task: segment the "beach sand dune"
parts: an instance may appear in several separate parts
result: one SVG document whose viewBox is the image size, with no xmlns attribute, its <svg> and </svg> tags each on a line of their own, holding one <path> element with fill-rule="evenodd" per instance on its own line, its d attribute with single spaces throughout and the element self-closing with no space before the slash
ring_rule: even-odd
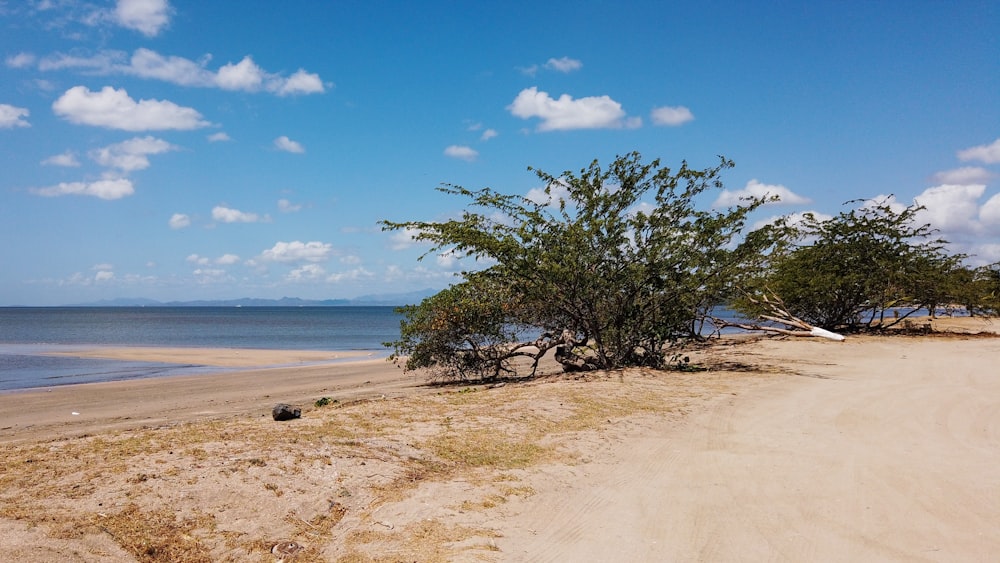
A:
<svg viewBox="0 0 1000 563">
<path fill-rule="evenodd" d="M 271 547 L 290 540 L 304 546 L 299 559 L 310 561 L 996 561 L 1000 552 L 1000 399 L 1000 338 L 970 333 L 996 331 L 994 324 L 975 319 L 941 320 L 970 334 L 851 338 L 842 343 L 808 339 L 742 339 L 692 353 L 692 362 L 712 369 L 691 373 L 652 373 L 639 370 L 542 380 L 493 388 L 430 388 L 382 360 L 202 376 L 97 384 L 0 395 L 0 529 L 5 555 L 11 561 L 272 561 Z M 278 401 L 303 405 L 303 419 L 289 423 L 271 422 L 269 408 Z M 319 396 L 338 397 L 339 407 L 311 407 Z"/>
</svg>

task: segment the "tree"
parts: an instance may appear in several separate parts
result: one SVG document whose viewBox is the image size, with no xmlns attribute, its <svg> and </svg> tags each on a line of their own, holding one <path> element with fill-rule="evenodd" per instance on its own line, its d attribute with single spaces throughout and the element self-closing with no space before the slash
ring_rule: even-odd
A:
<svg viewBox="0 0 1000 563">
<path fill-rule="evenodd" d="M 889 198 L 878 202 L 871 202 L 823 221 L 808 213 L 799 225 L 778 225 L 790 242 L 777 245 L 763 274 L 751 285 L 751 298 L 736 299 L 736 307 L 746 315 L 761 315 L 760 300 L 752 297 L 769 291 L 778 296 L 789 311 L 810 324 L 832 330 L 853 331 L 887 328 L 901 321 L 921 307 L 933 307 L 954 301 L 947 282 L 965 257 L 944 252 L 946 241 L 931 238 L 935 232 L 927 224 L 917 225 L 918 212 L 923 209 L 915 204 L 897 211 Z"/>
<path fill-rule="evenodd" d="M 697 210 L 693 201 L 708 189 L 721 188 L 721 173 L 734 165 L 723 157 L 716 166 L 699 171 L 683 163 L 676 173 L 656 160 L 644 165 L 638 153 L 631 153 L 602 168 L 596 160 L 577 174 L 568 171 L 557 177 L 529 167 L 545 185 L 546 202 L 538 202 L 486 188 L 474 191 L 448 184 L 438 190 L 470 200 L 461 218 L 442 222 L 382 222 L 384 230 L 408 229 L 417 233 L 414 239 L 431 242 L 429 253 L 454 252 L 493 264 L 482 271 L 462 274 L 463 281 L 403 312 L 401 340 L 391 343 L 395 358 L 407 356 L 407 368 L 433 368 L 450 377 L 490 377 L 514 371 L 513 359 L 524 356 L 533 357 L 532 370 L 545 351 L 556 348 L 555 358 L 568 369 L 604 369 L 632 366 L 662 367 L 667 363 L 665 346 L 697 335 L 697 323 L 727 295 L 746 261 L 759 255 L 756 237 L 735 245 L 747 214 L 765 201 L 759 198 L 723 211 Z"/>
</svg>

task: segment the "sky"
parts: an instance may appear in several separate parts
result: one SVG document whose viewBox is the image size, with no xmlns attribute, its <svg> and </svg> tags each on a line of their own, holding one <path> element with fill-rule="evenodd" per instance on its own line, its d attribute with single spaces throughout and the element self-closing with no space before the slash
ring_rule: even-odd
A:
<svg viewBox="0 0 1000 563">
<path fill-rule="evenodd" d="M 472 265 L 451 255 L 429 255 L 402 232 L 382 232 L 378 221 L 443 220 L 459 216 L 466 201 L 434 190 L 444 183 L 528 196 L 544 187 L 528 166 L 557 175 L 635 151 L 668 166 L 713 167 L 721 154 L 737 163 L 703 206 L 722 208 L 747 195 L 774 194 L 782 200 L 755 211 L 754 224 L 805 211 L 828 217 L 851 208 L 845 202 L 891 196 L 901 205 L 924 204 L 922 218 L 976 265 L 1000 260 L 1000 2 L 986 1 L 637 2 L 565 1 L 487 3 L 386 1 L 0 0 L 0 305 L 56 305 L 119 298 L 177 300 L 292 297 L 330 299 L 444 288 Z"/>
</svg>

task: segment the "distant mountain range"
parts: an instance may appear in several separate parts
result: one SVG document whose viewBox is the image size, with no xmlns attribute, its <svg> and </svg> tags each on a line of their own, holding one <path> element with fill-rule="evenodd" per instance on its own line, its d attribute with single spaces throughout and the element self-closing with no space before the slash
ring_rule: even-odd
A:
<svg viewBox="0 0 1000 563">
<path fill-rule="evenodd" d="M 429 288 L 413 292 L 386 294 L 367 295 L 349 299 L 337 299 L 315 300 L 287 297 L 276 299 L 245 298 L 226 300 L 206 300 L 161 302 L 153 299 L 137 298 L 122 298 L 69 305 L 83 307 L 317 307 L 372 306 L 396 306 L 416 304 L 439 291 Z"/>
</svg>

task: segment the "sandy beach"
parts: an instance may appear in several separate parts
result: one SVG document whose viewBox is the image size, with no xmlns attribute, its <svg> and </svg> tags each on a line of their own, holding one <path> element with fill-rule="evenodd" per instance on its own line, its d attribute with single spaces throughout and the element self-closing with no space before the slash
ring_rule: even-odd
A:
<svg viewBox="0 0 1000 563">
<path fill-rule="evenodd" d="M 977 319 L 944 319 L 933 323 L 961 334 L 851 338 L 841 343 L 813 339 L 737 338 L 692 353 L 692 362 L 706 371 L 655 373 L 637 370 L 572 377 L 558 375 L 495 387 L 427 387 L 421 374 L 407 374 L 381 359 L 310 365 L 331 358 L 295 357 L 263 351 L 251 361 L 223 351 L 139 349 L 113 350 L 123 358 L 166 362 L 169 357 L 206 365 L 284 366 L 212 375 L 126 381 L 0 394 L 0 527 L 5 560 L 18 561 L 852 561 L 991 561 L 1000 556 L 1000 389 L 998 325 Z M 278 401 L 302 407 L 302 419 L 281 423 L 271 420 L 270 409 Z M 331 397 L 331 405 L 314 406 L 320 397 Z"/>
</svg>

